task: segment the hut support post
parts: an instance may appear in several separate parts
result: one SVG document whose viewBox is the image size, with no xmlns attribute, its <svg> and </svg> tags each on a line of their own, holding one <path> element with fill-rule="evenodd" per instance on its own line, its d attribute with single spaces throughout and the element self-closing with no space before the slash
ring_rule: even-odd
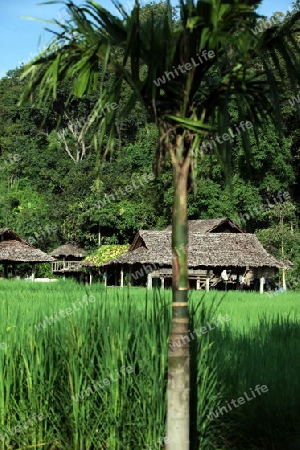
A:
<svg viewBox="0 0 300 450">
<path fill-rule="evenodd" d="M 152 289 L 152 274 L 150 273 L 148 273 L 147 278 L 147 289 Z"/>
<path fill-rule="evenodd" d="M 206 275 L 206 282 L 205 286 L 207 292 L 208 291 L 210 290 L 210 281 L 209 270 L 207 270 Z"/>
<path fill-rule="evenodd" d="M 32 264 L 32 277 L 31 275 L 32 281 L 34 281 L 36 274 L 36 268 L 35 264 Z"/>
<path fill-rule="evenodd" d="M 264 277 L 261 276 L 260 279 L 260 294 L 263 294 L 264 292 Z"/>
<path fill-rule="evenodd" d="M 128 286 L 132 286 L 132 281 L 131 272 L 131 268 L 129 268 L 128 271 Z"/>
<path fill-rule="evenodd" d="M 107 272 L 105 272 L 103 277 L 104 279 L 104 285 L 106 288 L 107 284 Z"/>
<path fill-rule="evenodd" d="M 124 272 L 123 265 L 121 266 L 120 277 L 120 287 L 124 287 Z"/>
<path fill-rule="evenodd" d="M 165 281 L 164 277 L 159 278 L 161 279 L 161 289 L 164 289 L 164 281 Z"/>
<path fill-rule="evenodd" d="M 284 268 L 282 271 L 282 286 L 284 290 L 287 290 L 286 279 L 286 273 Z"/>
<path fill-rule="evenodd" d="M 98 229 L 98 246 L 102 245 L 101 244 L 101 227 L 99 222 Z"/>
<path fill-rule="evenodd" d="M 200 290 L 200 287 L 201 283 L 200 279 L 197 279 L 196 282 L 196 290 Z"/>
<path fill-rule="evenodd" d="M 90 271 L 89 278 L 89 283 L 91 286 L 92 282 L 93 277 L 91 272 Z"/>
<path fill-rule="evenodd" d="M 8 277 L 8 264 L 4 263 L 3 265 L 4 271 L 4 278 L 7 279 Z"/>
</svg>

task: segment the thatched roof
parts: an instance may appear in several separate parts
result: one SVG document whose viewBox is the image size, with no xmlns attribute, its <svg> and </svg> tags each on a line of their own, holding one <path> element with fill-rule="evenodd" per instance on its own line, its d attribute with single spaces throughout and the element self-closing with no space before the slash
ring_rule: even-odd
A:
<svg viewBox="0 0 300 450">
<path fill-rule="evenodd" d="M 6 241 L 10 241 L 12 240 L 21 242 L 30 246 L 31 246 L 27 241 L 22 238 L 16 233 L 12 230 L 8 228 L 0 228 L 0 242 Z"/>
<path fill-rule="evenodd" d="M 86 254 L 86 250 L 74 244 L 64 244 L 51 252 L 50 255 L 57 258 L 60 257 L 70 257 L 83 258 Z"/>
<path fill-rule="evenodd" d="M 56 260 L 49 255 L 36 248 L 23 239 L 16 233 L 12 230 L 8 228 L 2 228 L 0 231 L 0 263 L 11 262 L 33 262 L 31 263 L 40 262 L 51 262 Z"/>
<path fill-rule="evenodd" d="M 201 234 L 212 233 L 245 233 L 235 222 L 228 218 L 219 218 L 217 219 L 193 220 L 189 220 L 188 223 L 189 236 L 195 233 Z M 149 233 L 149 236 L 159 236 L 160 239 L 162 239 L 162 233 L 168 232 L 172 232 L 172 224 L 162 231 L 140 230 L 136 235 L 130 247 L 129 251 L 133 251 L 142 246 L 149 248 L 146 242 L 147 238 L 147 233 Z M 151 233 L 159 233 L 155 235 Z"/>
<path fill-rule="evenodd" d="M 282 268 L 282 263 L 267 252 L 254 234 L 247 234 L 216 233 L 204 235 L 196 234 L 192 236 L 192 241 L 189 248 L 191 264 L 200 263 L 206 267 L 222 266 L 223 267 L 231 266 L 236 267 L 244 267 L 248 266 L 253 268 L 258 267 L 273 267 Z"/>
<path fill-rule="evenodd" d="M 254 267 L 270 267 L 283 268 L 282 263 L 278 261 L 265 250 L 255 235 L 244 233 L 214 233 L 202 234 L 189 232 L 188 261 L 189 267 Z M 136 239 L 137 248 L 105 263 L 104 266 L 115 264 L 154 264 L 164 266 L 172 266 L 171 239 L 171 231 L 139 231 L 139 239 Z"/>
<path fill-rule="evenodd" d="M 287 270 L 291 270 L 293 266 L 293 264 L 290 260 L 286 259 L 284 260 L 281 261 L 281 262 L 283 266 L 282 268 Z"/>
<path fill-rule="evenodd" d="M 239 225 L 229 218 L 224 217 L 222 218 L 210 219 L 192 220 L 188 220 L 188 227 L 189 233 L 196 233 L 200 234 L 213 233 L 227 232 L 236 233 L 245 233 L 239 226 Z M 172 225 L 170 225 L 163 231 L 172 231 Z"/>
<path fill-rule="evenodd" d="M 0 243 L 0 263 L 5 262 L 30 262 L 34 263 L 51 262 L 56 260 L 54 258 L 38 249 L 37 249 L 30 245 L 19 241 L 20 240 L 6 240 L 1 242 Z"/>
<path fill-rule="evenodd" d="M 160 250 L 163 252 L 165 246 L 169 246 L 169 240 L 167 236 L 171 235 L 171 231 L 167 230 L 160 231 L 146 230 L 140 230 L 136 235 L 130 247 L 129 252 L 134 251 L 140 247 L 144 247 L 149 250 L 153 248 L 154 251 Z"/>
</svg>

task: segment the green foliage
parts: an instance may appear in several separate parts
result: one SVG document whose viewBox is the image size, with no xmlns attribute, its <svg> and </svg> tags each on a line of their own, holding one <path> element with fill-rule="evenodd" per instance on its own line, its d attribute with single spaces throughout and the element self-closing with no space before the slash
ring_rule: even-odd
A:
<svg viewBox="0 0 300 450">
<path fill-rule="evenodd" d="M 149 7 L 142 8 L 138 1 L 129 15 L 119 3 L 120 19 L 94 2 L 87 2 L 83 8 L 71 3 L 66 4 L 70 20 L 58 25 L 61 32 L 54 34 L 53 40 L 45 51 L 28 65 L 23 76 L 27 78 L 27 85 L 22 97 L 23 101 L 31 95 L 32 91 L 37 92 L 40 102 L 57 97 L 57 90 L 62 82 L 71 80 L 73 95 L 79 97 L 98 89 L 99 75 L 103 81 L 114 71 L 111 83 L 101 85 L 99 97 L 90 114 L 85 127 L 86 131 L 96 124 L 98 145 L 113 148 L 116 143 L 116 121 L 127 117 L 136 105 L 140 104 L 158 127 L 161 139 L 157 155 L 159 164 L 167 153 L 179 160 L 184 157 L 189 165 L 204 136 L 214 130 L 220 137 L 225 133 L 231 120 L 228 105 L 233 104 L 238 120 L 251 119 L 253 126 L 262 126 L 266 129 L 270 121 L 281 127 L 279 102 L 281 94 L 278 81 L 288 79 L 293 87 L 297 86 L 299 73 L 299 47 L 296 38 L 298 13 L 273 26 L 257 36 L 253 35 L 250 28 L 258 18 L 255 9 L 258 5 L 256 1 L 227 3 L 222 1 L 192 4 L 188 2 L 180 2 L 180 21 L 174 22 L 172 15 L 172 6 L 167 2 L 165 8 L 160 5 L 153 6 L 153 14 L 148 13 Z M 180 66 L 183 61 L 190 62 L 203 49 L 212 54 L 205 62 L 166 79 L 164 74 Z M 231 146 L 227 139 L 214 150 L 225 168 L 230 169 Z M 109 110 L 103 117 L 102 111 L 107 102 L 123 106 L 120 111 Z M 249 153 L 250 147 L 247 129 L 242 135 L 243 146 Z M 176 141 L 178 131 L 183 139 L 185 152 Z M 129 96 L 123 97 L 125 89 L 130 89 Z M 164 81 L 157 82 L 163 75 Z M 189 137 L 183 135 L 183 129 Z"/>
<path fill-rule="evenodd" d="M 127 252 L 129 248 L 129 245 L 116 245 L 110 244 L 112 245 L 102 245 L 92 254 L 88 256 L 84 259 L 84 262 L 88 262 L 96 266 L 100 267 L 102 264 Z"/>
<path fill-rule="evenodd" d="M 50 263 L 44 263 L 40 264 L 37 264 L 36 269 L 36 277 L 39 278 L 55 278 L 55 276 L 52 272 L 52 264 Z"/>
</svg>

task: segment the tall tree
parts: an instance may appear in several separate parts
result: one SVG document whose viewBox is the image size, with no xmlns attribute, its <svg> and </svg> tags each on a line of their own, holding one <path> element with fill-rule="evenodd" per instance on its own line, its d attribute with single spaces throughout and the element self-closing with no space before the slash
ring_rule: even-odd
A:
<svg viewBox="0 0 300 450">
<path fill-rule="evenodd" d="M 126 116 L 138 102 L 144 107 L 159 131 L 159 143 L 157 153 L 157 169 L 168 154 L 172 165 L 174 193 L 172 220 L 173 311 L 171 341 L 173 345 L 183 335 L 188 336 L 189 321 L 188 312 L 187 197 L 196 175 L 196 161 L 205 151 L 214 150 L 224 167 L 230 168 L 231 135 L 241 134 L 245 151 L 249 154 L 249 132 L 253 130 L 258 140 L 257 127 L 273 123 L 280 124 L 280 81 L 289 79 L 294 87 L 299 81 L 299 47 L 296 39 L 298 12 L 283 24 L 274 25 L 255 36 L 251 31 L 257 20 L 255 9 L 259 2 L 251 0 L 209 0 L 205 1 L 179 0 L 179 21 L 173 21 L 171 4 L 169 0 L 159 15 L 148 11 L 144 14 L 138 0 L 130 14 L 118 3 L 119 17 L 115 16 L 93 1 L 87 1 L 81 8 L 70 1 L 65 3 L 71 18 L 63 23 L 54 23 L 60 28 L 54 35 L 53 41 L 43 53 L 29 64 L 24 76 L 29 78 L 22 100 L 26 99 L 37 90 L 41 101 L 56 96 L 58 87 L 62 80 L 69 78 L 73 80 L 73 94 L 80 97 L 98 86 L 98 79 L 105 80 L 108 75 L 114 74 L 110 84 L 101 84 L 98 101 L 87 119 L 83 132 L 97 124 L 96 142 L 99 150 L 105 153 L 114 148 L 117 120 Z M 166 448 L 174 450 L 187 450 L 189 446 L 189 348 L 187 342 L 185 346 L 172 345 L 169 354 L 167 433 L 170 440 Z M 233 104 L 237 112 L 236 128 L 230 123 L 229 102 Z M 124 101 L 121 94 L 125 86 L 129 86 L 132 94 Z M 112 107 L 123 104 L 121 108 Z"/>
</svg>

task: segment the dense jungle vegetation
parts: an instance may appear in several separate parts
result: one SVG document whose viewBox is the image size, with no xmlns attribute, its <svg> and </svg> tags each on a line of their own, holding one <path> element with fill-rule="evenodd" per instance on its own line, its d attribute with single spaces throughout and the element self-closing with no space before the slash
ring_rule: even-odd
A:
<svg viewBox="0 0 300 450">
<path fill-rule="evenodd" d="M 117 138 L 114 154 L 101 159 L 91 137 L 92 130 L 80 140 L 80 133 L 91 108 L 97 98 L 97 92 L 80 99 L 71 99 L 67 112 L 62 113 L 64 103 L 68 97 L 70 86 L 66 83 L 61 87 L 57 101 L 41 105 L 31 102 L 21 107 L 17 105 L 27 80 L 21 79 L 22 68 L 12 68 L 0 82 L 0 227 L 9 227 L 44 251 L 50 251 L 55 247 L 67 241 L 78 242 L 90 251 L 100 244 L 125 244 L 131 241 L 137 229 L 153 228 L 160 229 L 170 224 L 172 203 L 172 175 L 168 162 L 156 177 L 151 176 L 157 143 L 157 131 L 143 110 L 137 105 L 123 122 L 116 122 Z M 237 220 L 246 231 L 257 233 L 262 242 L 273 255 L 293 261 L 295 271 L 300 263 L 299 205 L 300 201 L 299 179 L 300 151 L 299 114 L 300 96 L 287 84 L 282 87 L 285 100 L 281 106 L 284 117 L 284 127 L 282 131 L 269 127 L 267 132 L 259 132 L 259 142 L 251 135 L 251 159 L 247 161 L 242 148 L 242 133 L 232 139 L 231 184 L 227 183 L 216 156 L 210 150 L 204 151 L 199 161 L 196 191 L 189 193 L 188 218 L 193 219 L 221 217 L 226 216 Z M 230 129 L 238 127 L 236 111 L 232 107 Z M 269 21 L 285 21 L 285 15 L 276 13 Z M 158 14 L 164 3 L 151 6 Z M 123 90 L 124 100 L 130 91 Z M 109 77 L 103 83 L 110 83 Z M 296 1 L 294 8 L 299 8 Z M 261 23 L 269 25 L 262 19 Z"/>
</svg>

